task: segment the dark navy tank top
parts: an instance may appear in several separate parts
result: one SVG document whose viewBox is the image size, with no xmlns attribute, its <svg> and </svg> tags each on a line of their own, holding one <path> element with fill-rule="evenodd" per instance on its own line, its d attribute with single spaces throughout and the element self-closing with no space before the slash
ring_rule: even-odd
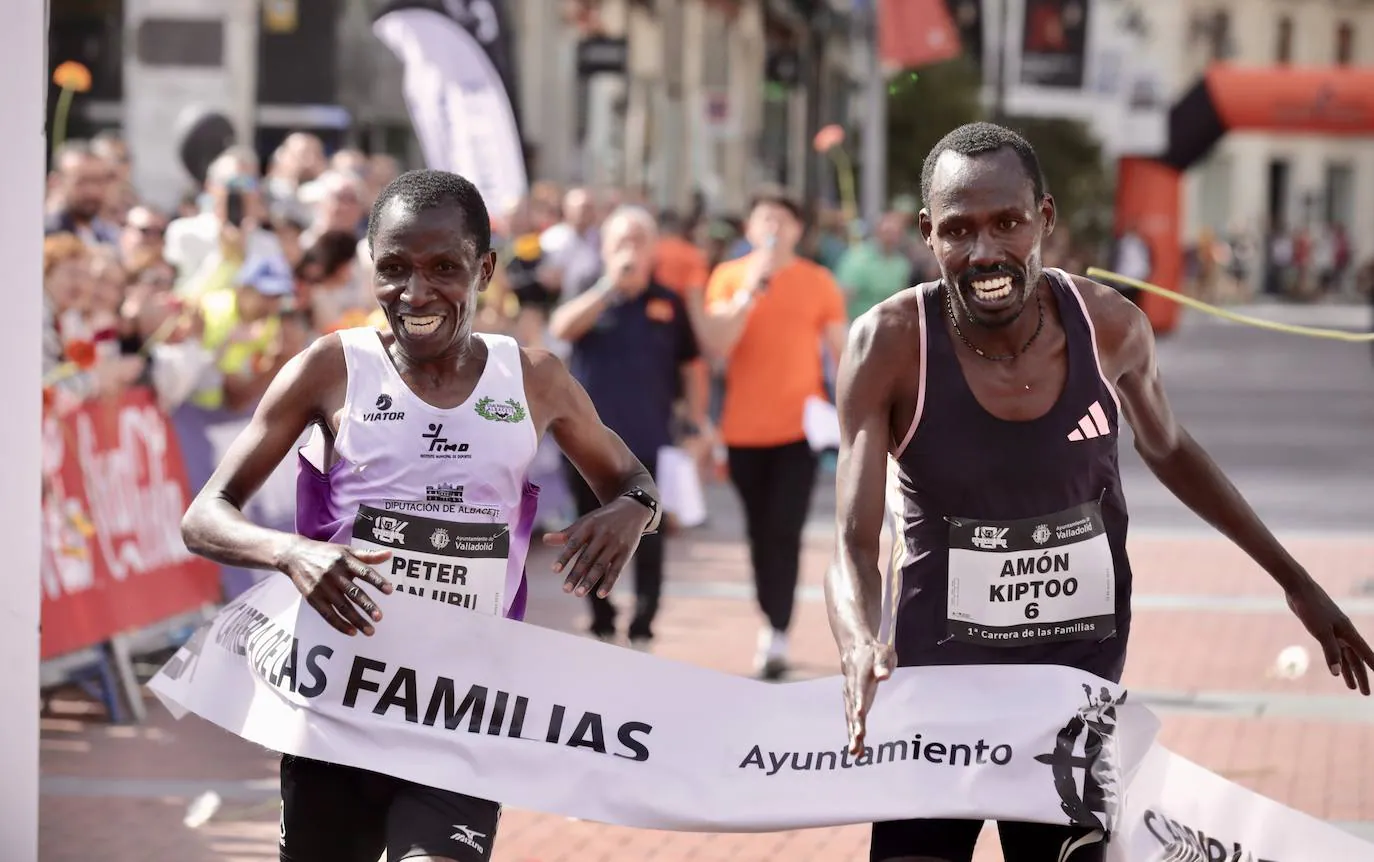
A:
<svg viewBox="0 0 1374 862">
<path fill-rule="evenodd" d="M 903 541 L 896 546 L 889 601 L 895 600 L 895 644 L 900 665 L 1003 664 L 1058 664 L 1078 668 L 1114 681 L 1121 680 L 1130 625 L 1131 572 L 1126 550 L 1128 518 L 1118 467 L 1119 406 L 1114 390 L 1102 374 L 1091 319 L 1075 285 L 1063 271 L 1045 269 L 1067 338 L 1067 379 L 1059 399 L 1043 417 L 1028 421 L 1005 421 L 988 414 L 968 386 L 943 319 L 945 311 L 938 282 L 921 286 L 922 333 L 921 392 L 911 428 L 894 452 L 897 526 Z"/>
</svg>

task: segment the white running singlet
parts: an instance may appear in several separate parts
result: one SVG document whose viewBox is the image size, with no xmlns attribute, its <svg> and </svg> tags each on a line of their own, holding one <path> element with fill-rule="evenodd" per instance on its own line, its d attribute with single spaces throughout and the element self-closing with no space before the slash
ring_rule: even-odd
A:
<svg viewBox="0 0 1374 862">
<path fill-rule="evenodd" d="M 487 364 L 470 398 L 451 410 L 434 407 L 416 396 L 399 376 L 375 328 L 340 330 L 348 372 L 345 408 L 335 440 L 332 462 L 325 471 L 322 436 L 317 428 L 301 456 L 297 498 L 297 530 L 304 536 L 364 548 L 386 548 L 393 557 L 375 567 L 402 592 L 462 608 L 523 619 L 526 594 L 524 570 L 539 490 L 526 479 L 537 448 L 537 434 L 529 415 L 519 347 L 510 336 L 476 334 L 488 347 Z"/>
</svg>

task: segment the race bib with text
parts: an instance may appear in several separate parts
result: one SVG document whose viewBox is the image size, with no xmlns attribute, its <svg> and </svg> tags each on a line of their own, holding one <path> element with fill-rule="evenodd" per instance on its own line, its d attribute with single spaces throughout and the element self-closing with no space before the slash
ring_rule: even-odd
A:
<svg viewBox="0 0 1374 862">
<path fill-rule="evenodd" d="M 393 553 L 389 559 L 372 567 L 395 585 L 397 593 L 428 599 L 439 603 L 499 616 L 504 613 L 504 596 L 510 548 L 510 530 L 506 524 L 462 522 L 422 516 L 390 506 L 385 510 L 364 505 L 359 507 L 352 534 L 352 546 L 356 549 L 384 549 Z"/>
<path fill-rule="evenodd" d="M 1076 640 L 1100 640 L 1115 634 L 1115 580 L 1113 560 L 1099 504 L 1092 502 L 1049 516 L 1013 521 L 987 521 L 951 518 L 947 617 L 950 636 L 959 641 L 1008 647 Z"/>
</svg>

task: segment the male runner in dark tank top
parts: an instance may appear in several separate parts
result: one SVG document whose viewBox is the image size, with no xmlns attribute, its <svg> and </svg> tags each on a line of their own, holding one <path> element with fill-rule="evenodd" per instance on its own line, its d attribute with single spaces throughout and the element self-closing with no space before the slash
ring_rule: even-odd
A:
<svg viewBox="0 0 1374 862">
<path fill-rule="evenodd" d="M 831 625 L 841 653 L 851 751 L 862 752 L 865 719 L 878 682 L 900 665 L 1065 664 L 1119 682 L 1129 642 L 1131 571 L 1126 551 L 1127 513 L 1117 465 L 1120 421 L 1131 423 L 1137 451 L 1166 488 L 1258 562 L 1284 589 L 1290 606 L 1323 649 L 1328 668 L 1367 696 L 1374 653 L 1333 601 L 1283 548 L 1172 413 L 1157 374 L 1152 330 L 1144 314 L 1117 292 L 1079 276 L 1041 268 L 1041 243 L 1053 228 L 1056 214 L 1033 149 L 1023 138 L 999 126 L 979 122 L 952 131 L 932 151 L 924 164 L 920 228 L 940 267 L 941 281 L 910 288 L 881 303 L 854 322 L 839 374 L 837 399 L 842 435 L 837 477 L 839 550 L 826 584 Z M 982 822 L 914 820 L 873 824 L 871 862 L 969 862 Z M 1101 832 L 1044 824 L 1002 823 L 998 829 L 1007 862 L 1096 862 L 1106 855 Z M 889 455 L 895 460 L 901 504 L 894 646 L 879 640 L 883 583 L 878 555 Z"/>
</svg>

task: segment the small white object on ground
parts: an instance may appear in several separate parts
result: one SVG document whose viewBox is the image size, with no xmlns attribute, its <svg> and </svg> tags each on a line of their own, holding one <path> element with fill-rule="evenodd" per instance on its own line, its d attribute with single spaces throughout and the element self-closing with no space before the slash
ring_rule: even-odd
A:
<svg viewBox="0 0 1374 862">
<path fill-rule="evenodd" d="M 1306 648 L 1295 645 L 1284 648 L 1277 656 L 1273 670 L 1275 676 L 1284 679 L 1295 679 L 1305 675 L 1310 665 L 1310 658 Z"/>
<path fill-rule="evenodd" d="M 198 828 L 210 820 L 218 810 L 222 802 L 221 797 L 213 791 L 207 791 L 194 799 L 189 806 L 182 821 L 187 828 L 194 829 Z"/>
</svg>

